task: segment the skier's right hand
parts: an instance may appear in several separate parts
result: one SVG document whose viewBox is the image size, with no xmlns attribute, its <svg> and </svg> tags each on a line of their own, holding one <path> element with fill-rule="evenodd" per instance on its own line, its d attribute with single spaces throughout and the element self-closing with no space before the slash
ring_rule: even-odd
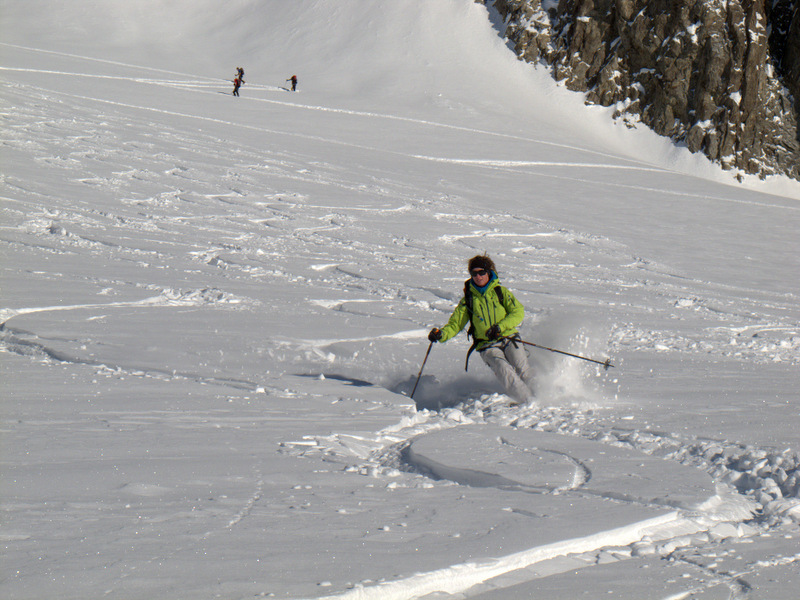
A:
<svg viewBox="0 0 800 600">
<path fill-rule="evenodd" d="M 496 340 L 501 337 L 501 333 L 500 328 L 498 324 L 494 324 L 487 330 L 486 335 L 488 339 L 492 341 Z"/>
<path fill-rule="evenodd" d="M 442 334 L 441 330 L 437 328 L 434 328 L 429 332 L 428 337 L 429 341 L 433 342 L 437 342 L 442 338 Z"/>
</svg>

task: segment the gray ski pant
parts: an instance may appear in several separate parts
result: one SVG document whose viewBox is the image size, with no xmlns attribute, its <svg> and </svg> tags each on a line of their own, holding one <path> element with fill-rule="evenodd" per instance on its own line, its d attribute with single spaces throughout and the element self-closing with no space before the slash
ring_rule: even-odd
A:
<svg viewBox="0 0 800 600">
<path fill-rule="evenodd" d="M 535 395 L 534 371 L 529 365 L 527 352 L 523 346 L 510 340 L 506 340 L 498 344 L 479 351 L 483 360 L 491 369 L 502 385 L 507 394 L 519 402 L 526 402 L 532 400 Z"/>
</svg>

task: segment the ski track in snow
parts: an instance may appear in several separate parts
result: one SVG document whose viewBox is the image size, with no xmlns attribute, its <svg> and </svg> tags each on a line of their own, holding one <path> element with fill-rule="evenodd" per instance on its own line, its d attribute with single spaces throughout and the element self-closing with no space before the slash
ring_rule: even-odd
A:
<svg viewBox="0 0 800 600">
<path fill-rule="evenodd" d="M 246 99 L 251 102 L 262 102 L 306 110 L 338 113 L 375 119 L 387 119 L 440 128 L 450 129 L 490 136 L 496 136 L 579 151 L 582 153 L 591 152 L 584 148 L 529 138 L 431 121 L 388 114 L 334 108 L 325 106 L 314 106 L 257 97 Z M 182 75 L 183 79 L 158 79 L 138 77 L 129 78 L 82 72 L 69 72 L 35 69 L 18 69 L 0 66 L 0 71 L 14 71 L 78 77 L 131 81 L 138 83 L 167 86 L 177 86 L 191 88 L 203 94 L 206 87 L 218 87 L 219 82 L 213 79 L 193 80 L 186 75 L 169 71 L 161 71 L 172 74 Z M 648 166 L 583 163 L 528 161 L 501 161 L 481 159 L 453 159 L 416 155 L 410 155 L 415 158 L 437 162 L 450 162 L 456 164 L 475 164 L 493 166 L 554 166 L 623 169 L 663 172 L 663 169 Z M 0 43 L 4 46 L 72 58 L 84 61 L 106 62 L 110 64 L 136 69 L 141 67 L 112 61 L 105 61 L 67 53 L 60 53 L 15 45 Z M 276 91 L 281 88 L 248 83 L 246 88 L 262 91 Z M 116 103 L 93 97 L 72 96 L 90 102 Z M 147 106 L 134 106 L 118 103 L 121 106 L 147 111 L 156 110 Z M 199 116 L 167 111 L 161 111 L 176 116 L 207 119 Z M 241 128 L 242 125 L 213 119 L 208 119 Z M 340 140 L 315 138 L 330 143 L 341 143 Z M 596 153 L 606 159 L 606 154 Z M 379 151 L 376 147 L 370 150 Z"/>
<path fill-rule="evenodd" d="M 522 167 L 552 167 L 643 171 L 648 172 L 664 172 L 663 169 L 645 165 L 574 162 L 505 160 L 486 158 L 454 158 L 409 154 L 408 156 L 421 160 L 504 170 Z M 249 97 L 247 101 L 279 105 L 298 109 L 338 113 L 374 119 L 387 119 L 433 127 L 451 129 L 490 136 L 498 136 L 516 140 L 586 152 L 584 148 L 512 135 L 387 114 L 307 105 L 258 97 Z M 184 88 L 202 93 L 219 93 L 215 91 L 204 91 L 207 87 L 218 88 L 220 82 L 210 78 L 201 80 L 191 79 L 186 75 L 169 71 L 164 72 L 182 76 L 182 79 L 157 79 L 141 77 L 120 77 L 81 72 L 67 72 L 51 70 L 17 69 L 0 66 L 0 71 L 16 71 L 66 76 L 129 81 L 142 84 Z M 185 118 L 206 120 L 216 123 L 268 133 L 279 133 L 336 145 L 348 145 L 377 152 L 386 152 L 382 149 L 343 143 L 340 139 L 310 136 L 294 132 L 282 132 L 219 119 L 139 105 L 134 105 L 93 97 L 71 94 L 73 98 L 91 102 L 96 102 L 145 111 L 152 111 Z M 747 200 L 734 199 L 718 196 L 712 197 L 686 192 L 681 192 L 621 183 L 610 183 L 615 187 L 687 197 L 687 199 L 700 198 L 722 202 L 782 209 L 790 211 L 800 211 L 800 207 L 789 204 L 776 204 Z M 0 43 L 5 46 L 90 61 L 106 62 L 137 69 L 142 67 L 74 55 Z M 262 92 L 279 91 L 279 87 L 248 83 L 247 88 Z M 569 175 L 570 180 L 593 183 L 593 180 L 576 177 L 573 173 Z M 560 178 L 558 174 L 537 172 L 537 176 Z M 42 92 L 56 93 L 43 87 Z M 597 153 L 604 158 L 608 155 Z"/>
<path fill-rule="evenodd" d="M 489 588 L 504 587 L 544 576 L 529 568 L 545 561 L 579 557 L 585 566 L 650 554 L 668 556 L 683 548 L 701 548 L 704 541 L 710 548 L 722 537 L 745 538 L 760 535 L 789 515 L 800 520 L 800 495 L 796 482 L 776 497 L 773 483 L 786 472 L 794 482 L 800 469 L 800 456 L 796 451 L 774 452 L 717 441 L 690 440 L 655 432 L 631 432 L 610 427 L 578 410 L 531 407 L 508 407 L 505 397 L 496 395 L 467 402 L 441 413 L 422 412 L 370 437 L 335 434 L 328 436 L 310 436 L 303 440 L 283 444 L 301 456 L 323 455 L 346 463 L 358 459 L 346 469 L 373 477 L 395 479 L 398 470 L 417 473 L 419 468 L 403 458 L 403 450 L 414 440 L 434 431 L 476 424 L 500 424 L 507 427 L 526 428 L 601 441 L 669 459 L 706 471 L 723 484 L 717 495 L 695 509 L 674 511 L 655 518 L 583 537 L 537 547 L 483 562 L 471 562 L 374 585 L 361 583 L 349 591 L 323 597 L 327 599 L 359 600 L 384 599 L 410 600 L 436 593 L 460 594 L 498 578 L 506 577 L 509 581 L 493 581 Z M 571 485 L 538 492 L 561 495 L 578 489 L 591 479 L 591 470 L 579 460 L 564 453 L 558 453 L 576 466 Z M 566 560 L 560 569 L 567 571 L 577 568 L 574 560 Z M 548 576 L 560 571 L 557 563 L 543 571 Z M 611 494 L 609 500 L 632 502 Z M 762 516 L 754 521 L 753 512 Z"/>
<path fill-rule="evenodd" d="M 371 587 L 360 587 L 352 591 L 322 598 L 328 599 L 359 600 L 411 600 L 433 594 L 460 594 L 496 578 L 523 571 L 539 563 L 570 555 L 581 555 L 595 553 L 603 547 L 631 545 L 647 537 L 658 539 L 666 530 L 673 534 L 677 529 L 684 535 L 689 535 L 703 530 L 704 525 L 683 518 L 676 512 L 667 515 L 594 535 L 533 548 L 490 561 L 460 564 L 444 569 L 415 575 L 407 579 L 381 584 Z M 575 569 L 571 563 L 565 570 Z M 515 579 L 514 584 L 519 583 L 525 579 Z"/>
<path fill-rule="evenodd" d="M 432 290 L 413 282 L 385 281 L 380 274 L 395 268 L 424 273 L 426 281 L 440 280 L 455 269 L 454 260 L 422 261 L 414 236 L 400 237 L 383 222 L 409 213 L 442 224 L 437 256 L 457 256 L 482 249 L 487 238 L 502 237 L 508 248 L 508 272 L 520 263 L 540 265 L 534 282 L 516 282 L 523 298 L 532 300 L 555 279 L 597 300 L 591 308 L 614 305 L 616 288 L 633 289 L 634 312 L 661 311 L 675 321 L 669 329 L 646 329 L 633 322 L 611 324 L 604 347 L 613 355 L 626 351 L 685 352 L 770 363 L 800 364 L 800 333 L 792 319 L 795 298 L 741 287 L 736 303 L 717 284 L 683 278 L 613 242 L 532 219 L 489 213 L 481 224 L 459 215 L 458 197 L 434 196 L 389 178 L 371 177 L 371 185 L 339 163 L 316 163 L 312 170 L 300 154 L 240 145 L 224 157 L 213 134 L 188 137 L 178 131 L 153 131 L 122 145 L 110 143 L 116 129 L 124 128 L 130 114 L 153 113 L 283 135 L 287 133 L 189 113 L 30 87 L 30 103 L 18 103 L 4 112 L 7 148 L 32 152 L 38 163 L 58 171 L 73 189 L 118 198 L 113 212 L 100 212 L 87 202 L 48 197 L 46 185 L 3 175 L 5 191 L 0 242 L 6 251 L 40 252 L 57 259 L 105 259 L 129 275 L 113 280 L 85 272 L 82 280 L 99 295 L 131 294 L 143 288 L 162 291 L 145 299 L 26 307 L 0 307 L 2 351 L 130 374 L 175 377 L 264 391 L 256 381 L 105 362 L 102 356 L 91 360 L 50 348 L 48 338 L 36 334 L 36 318 L 58 311 L 88 314 L 95 320 L 123 309 L 257 310 L 264 300 L 245 296 L 248 285 L 275 282 L 314 292 L 303 302 L 321 315 L 337 313 L 347 318 L 391 318 L 395 329 L 381 333 L 312 339 L 275 335 L 262 341 L 264 353 L 298 352 L 320 367 L 354 359 L 375 344 L 403 342 L 417 349 L 432 316 L 443 319 L 457 300 L 458 283 L 448 282 Z M 721 520 L 680 511 L 592 536 L 536 547 L 491 561 L 459 565 L 327 597 L 334 598 L 417 598 L 436 591 L 459 594 L 490 579 L 557 557 L 576 554 L 597 557 L 607 546 L 628 547 L 633 556 L 647 536 L 658 541 L 650 550 L 663 556 L 710 533 L 720 522 L 733 523 L 741 537 L 759 534 L 773 519 L 796 512 L 800 486 L 797 450 L 782 452 L 648 431 L 625 431 L 609 425 L 589 410 L 540 407 L 508 410 L 497 396 L 484 396 L 438 412 L 422 411 L 373 436 L 342 433 L 283 442 L 296 456 L 332 456 L 349 464 L 346 469 L 379 478 L 399 472 L 422 478 L 402 456 L 411 440 L 440 429 L 483 423 L 553 432 L 622 445 L 699 468 L 758 502 L 762 522 L 745 524 L 750 515 Z M 541 166 L 662 171 L 634 164 L 447 158 L 407 154 L 402 158 L 499 170 Z M 61 71 L 38 71 L 40 75 L 105 78 L 212 93 L 218 82 L 200 79 L 122 78 Z M 415 119 L 261 99 L 248 99 L 308 110 L 338 112 L 371 119 L 385 119 L 491 135 L 497 134 Z M 52 119 L 54 103 L 81 101 L 123 111 L 63 120 Z M 165 288 L 161 276 L 143 286 L 136 278 L 179 265 L 197 285 L 179 289 Z M 227 522 L 228 529 L 242 525 L 263 494 L 263 475 L 255 473 L 252 495 Z M 589 468 L 574 457 L 564 456 L 576 466 L 571 485 L 544 493 L 577 491 L 592 476 Z M 385 150 L 321 136 L 291 133 L 295 137 L 373 152 Z M 39 282 L 82 275 L 65 271 L 27 273 Z M 233 291 L 198 285 L 209 272 Z M 266 169 L 273 173 L 274 189 L 264 190 L 258 175 Z M 590 341 L 579 333 L 570 340 L 577 349 Z M 178 160 L 178 149 L 192 153 L 197 161 Z M 318 192 L 339 191 L 346 204 Z M 6 97 L 19 98 L 20 91 L 6 84 Z M 584 264 L 575 260 L 578 245 L 587 254 Z M 248 84 L 248 89 L 269 92 L 276 88 Z M 17 329 L 22 318 L 30 329 Z M 389 358 L 384 370 L 397 366 Z M 719 202 L 745 202 L 715 197 Z"/>
<path fill-rule="evenodd" d="M 9 320 L 20 315 L 58 311 L 95 310 L 101 311 L 121 307 L 175 307 L 198 306 L 209 303 L 222 303 L 239 304 L 238 300 L 216 290 L 205 290 L 186 292 L 177 292 L 173 290 L 164 290 L 160 295 L 137 301 L 88 304 L 65 306 L 61 305 L 41 307 L 10 309 L 0 309 L 0 328 L 4 327 Z"/>
</svg>

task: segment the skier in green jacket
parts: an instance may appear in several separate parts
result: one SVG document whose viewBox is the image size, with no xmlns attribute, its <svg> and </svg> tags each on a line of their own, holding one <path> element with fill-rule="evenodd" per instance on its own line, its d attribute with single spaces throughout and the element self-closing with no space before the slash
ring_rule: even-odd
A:
<svg viewBox="0 0 800 600">
<path fill-rule="evenodd" d="M 445 342 L 452 338 L 470 322 L 468 334 L 473 337 L 473 345 L 468 352 L 467 362 L 472 351 L 476 350 L 498 378 L 507 394 L 520 403 L 532 401 L 534 397 L 534 372 L 529 365 L 526 351 L 518 341 L 517 328 L 524 318 L 524 308 L 509 290 L 501 285 L 492 259 L 486 255 L 478 255 L 468 261 L 470 279 L 465 282 L 465 294 L 444 327 L 431 329 L 428 337 L 431 342 Z"/>
</svg>

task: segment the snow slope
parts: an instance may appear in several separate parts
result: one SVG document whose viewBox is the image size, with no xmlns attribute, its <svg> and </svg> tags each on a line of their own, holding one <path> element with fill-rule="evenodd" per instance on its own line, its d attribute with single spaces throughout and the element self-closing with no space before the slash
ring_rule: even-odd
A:
<svg viewBox="0 0 800 600">
<path fill-rule="evenodd" d="M 5 598 L 322 598 L 793 598 L 800 578 L 797 373 L 799 361 L 800 185 L 780 179 L 742 184 L 648 133 L 620 128 L 514 56 L 493 31 L 486 8 L 466 0 L 370 2 L 356 0 L 72 2 L 1 0 L 0 51 L 3 106 L 0 343 L 3 386 L 0 591 Z M 414 401 L 408 400 L 427 347 L 426 330 L 444 322 L 460 296 L 467 258 L 482 251 L 495 257 L 502 279 L 526 306 L 525 340 L 614 362 L 611 370 L 532 348 L 540 384 L 538 405 L 512 408 L 477 357 L 463 373 L 464 337 L 433 347 Z M 235 66 L 247 69 L 240 99 L 229 94 Z M 300 77 L 299 93 L 283 90 L 292 73 Z"/>
</svg>

